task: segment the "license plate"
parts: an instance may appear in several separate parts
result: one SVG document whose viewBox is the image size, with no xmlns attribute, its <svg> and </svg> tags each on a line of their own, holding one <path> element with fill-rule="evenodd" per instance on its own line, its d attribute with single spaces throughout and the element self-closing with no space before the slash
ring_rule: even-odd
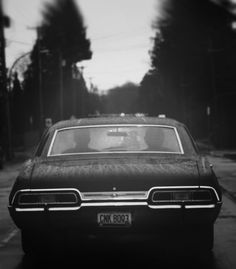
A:
<svg viewBox="0 0 236 269">
<path fill-rule="evenodd" d="M 102 226 L 127 226 L 131 225 L 132 220 L 131 215 L 131 213 L 111 212 L 113 213 L 98 213 L 97 216 L 97 220 L 99 225 Z"/>
</svg>

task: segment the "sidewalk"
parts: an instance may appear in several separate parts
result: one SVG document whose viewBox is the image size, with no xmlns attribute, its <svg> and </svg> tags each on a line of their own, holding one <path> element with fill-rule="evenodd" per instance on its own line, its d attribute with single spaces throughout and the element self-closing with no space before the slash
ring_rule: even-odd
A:
<svg viewBox="0 0 236 269">
<path fill-rule="evenodd" d="M 213 164 L 213 168 L 216 174 L 223 191 L 229 195 L 232 199 L 236 201 L 236 149 L 222 149 L 220 150 L 215 148 L 215 147 L 209 140 L 205 139 L 206 140 L 200 140 L 196 141 L 196 143 L 201 153 L 207 156 L 208 160 Z"/>
<path fill-rule="evenodd" d="M 0 170 L 0 246 L 2 245 L 2 241 L 5 237 L 6 234 L 9 234 L 16 229 L 14 224 L 9 215 L 8 208 L 7 210 L 8 204 L 8 199 L 10 191 L 15 180 L 21 168 L 23 162 L 24 161 L 17 158 L 13 160 L 14 161 L 4 163 L 3 169 Z"/>
<path fill-rule="evenodd" d="M 220 157 L 227 158 L 233 160 L 235 160 L 236 162 L 236 150 L 212 150 L 208 153 L 211 155 L 216 157 Z"/>
</svg>

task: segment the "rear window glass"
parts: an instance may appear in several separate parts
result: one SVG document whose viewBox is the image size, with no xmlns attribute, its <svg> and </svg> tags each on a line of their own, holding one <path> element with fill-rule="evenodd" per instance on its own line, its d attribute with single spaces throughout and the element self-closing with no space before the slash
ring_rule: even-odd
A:
<svg viewBox="0 0 236 269">
<path fill-rule="evenodd" d="M 182 147 L 176 129 L 172 127 L 154 126 L 148 126 L 116 126 L 94 127 L 83 127 L 63 129 L 56 132 L 48 153 L 49 156 L 71 154 L 80 154 L 96 152 L 100 153 L 115 152 L 144 152 L 149 151 L 167 153 L 183 153 Z"/>
</svg>

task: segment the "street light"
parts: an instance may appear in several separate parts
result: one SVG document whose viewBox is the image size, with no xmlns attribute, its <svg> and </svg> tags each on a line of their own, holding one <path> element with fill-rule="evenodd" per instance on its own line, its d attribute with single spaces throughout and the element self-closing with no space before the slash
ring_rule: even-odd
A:
<svg viewBox="0 0 236 269">
<path fill-rule="evenodd" d="M 8 71 L 8 76 L 7 76 L 9 80 L 8 89 L 9 93 L 11 90 L 11 78 L 13 74 L 12 75 L 14 68 L 19 61 L 25 57 L 29 55 L 30 55 L 31 51 L 30 51 L 28 52 L 27 52 L 23 54 L 14 61 L 12 65 Z"/>
</svg>

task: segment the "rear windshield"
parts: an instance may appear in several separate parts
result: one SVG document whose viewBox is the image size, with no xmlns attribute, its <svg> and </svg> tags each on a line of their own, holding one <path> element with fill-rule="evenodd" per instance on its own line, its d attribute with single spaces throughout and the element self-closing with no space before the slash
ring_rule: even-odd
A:
<svg viewBox="0 0 236 269">
<path fill-rule="evenodd" d="M 183 150 L 177 131 L 174 127 L 158 126 L 107 126 L 99 127 L 95 126 L 89 127 L 85 127 L 69 128 L 58 130 L 55 134 L 48 152 L 48 156 L 81 154 L 98 153 L 123 152 L 145 152 L 149 151 L 153 152 L 166 153 L 183 154 Z"/>
</svg>

